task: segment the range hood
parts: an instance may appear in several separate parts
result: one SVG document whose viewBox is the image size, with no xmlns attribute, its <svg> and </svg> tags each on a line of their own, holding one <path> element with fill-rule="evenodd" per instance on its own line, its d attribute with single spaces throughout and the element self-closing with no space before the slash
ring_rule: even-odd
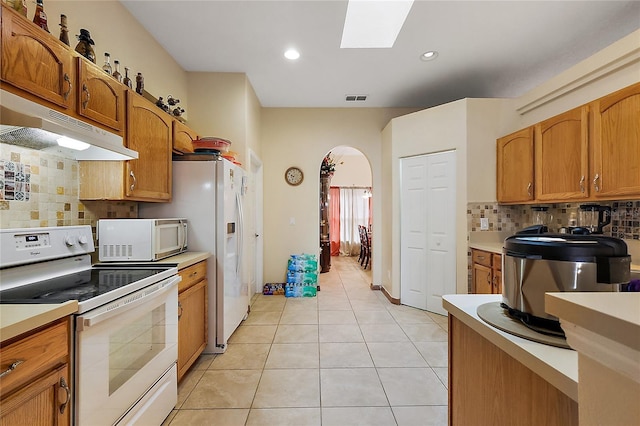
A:
<svg viewBox="0 0 640 426">
<path fill-rule="evenodd" d="M 118 161 L 134 159 L 138 159 L 138 153 L 123 146 L 123 137 L 97 127 L 6 91 L 0 89 L 0 143 L 15 145 L 27 148 L 46 151 L 81 160 L 105 160 Z M 89 144 L 89 147 L 81 150 L 60 147 L 58 141 L 62 136 Z"/>
</svg>

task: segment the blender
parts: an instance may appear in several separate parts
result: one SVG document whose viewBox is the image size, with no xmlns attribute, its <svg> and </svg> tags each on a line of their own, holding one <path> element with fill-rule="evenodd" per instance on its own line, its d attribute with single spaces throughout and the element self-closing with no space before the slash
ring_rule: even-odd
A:
<svg viewBox="0 0 640 426">
<path fill-rule="evenodd" d="M 603 234 L 603 227 L 611 223 L 611 208 L 608 206 L 593 204 L 585 204 L 580 206 L 578 221 L 580 227 L 585 228 L 592 234 Z"/>
</svg>

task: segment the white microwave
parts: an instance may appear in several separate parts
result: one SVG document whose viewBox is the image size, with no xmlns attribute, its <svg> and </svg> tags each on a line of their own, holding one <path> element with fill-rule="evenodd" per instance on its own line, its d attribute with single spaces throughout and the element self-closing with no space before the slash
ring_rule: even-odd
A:
<svg viewBox="0 0 640 426">
<path fill-rule="evenodd" d="M 179 218 L 169 218 L 165 219 L 102 219 L 98 221 L 97 234 L 100 261 L 154 261 L 184 252 L 187 248 L 187 219 Z"/>
</svg>

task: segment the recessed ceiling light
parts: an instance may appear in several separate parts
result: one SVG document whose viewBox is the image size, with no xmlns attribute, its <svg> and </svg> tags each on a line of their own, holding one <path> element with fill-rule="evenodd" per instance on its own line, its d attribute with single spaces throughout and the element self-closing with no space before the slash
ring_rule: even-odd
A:
<svg viewBox="0 0 640 426">
<path fill-rule="evenodd" d="M 420 59 L 423 61 L 430 61 L 434 59 L 438 56 L 438 52 L 436 51 L 427 51 L 420 55 Z"/>
<path fill-rule="evenodd" d="M 348 4 L 340 47 L 345 48 L 392 48 L 397 37 L 406 19 L 413 4 L 413 0 L 376 1 L 364 0 L 349 0 Z"/>
<path fill-rule="evenodd" d="M 298 59 L 300 57 L 300 53 L 297 50 L 293 49 L 287 49 L 289 50 L 285 51 L 284 55 L 287 59 L 294 60 Z"/>
</svg>

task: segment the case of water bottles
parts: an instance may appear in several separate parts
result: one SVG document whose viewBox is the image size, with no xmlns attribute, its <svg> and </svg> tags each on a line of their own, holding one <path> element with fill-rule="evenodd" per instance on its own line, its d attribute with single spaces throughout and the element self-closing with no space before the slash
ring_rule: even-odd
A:
<svg viewBox="0 0 640 426">
<path fill-rule="evenodd" d="M 294 254 L 289 257 L 287 269 L 287 278 L 284 291 L 285 297 L 315 297 L 317 293 L 317 277 L 318 263 L 316 255 L 306 254 Z"/>
</svg>

